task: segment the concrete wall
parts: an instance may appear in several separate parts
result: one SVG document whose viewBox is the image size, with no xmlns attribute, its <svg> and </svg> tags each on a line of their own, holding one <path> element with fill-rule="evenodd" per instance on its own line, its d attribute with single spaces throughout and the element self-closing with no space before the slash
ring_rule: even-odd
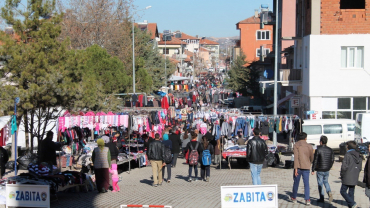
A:
<svg viewBox="0 0 370 208">
<path fill-rule="evenodd" d="M 370 91 L 368 90 L 370 87 L 370 53 L 366 52 L 370 49 L 370 34 L 354 34 L 350 35 L 311 35 L 305 38 L 305 45 L 309 47 L 309 79 L 310 87 L 308 93 L 304 88 L 304 93 L 310 96 L 354 96 L 370 96 Z M 364 69 L 341 69 L 341 46 L 364 46 Z M 306 77 L 305 73 L 304 80 Z"/>
</svg>

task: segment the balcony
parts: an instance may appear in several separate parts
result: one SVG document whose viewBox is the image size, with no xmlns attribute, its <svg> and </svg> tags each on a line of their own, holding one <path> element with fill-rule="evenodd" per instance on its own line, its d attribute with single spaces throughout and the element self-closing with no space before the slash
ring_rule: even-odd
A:
<svg viewBox="0 0 370 208">
<path fill-rule="evenodd" d="M 302 82 L 302 80 L 301 69 L 280 69 L 280 81 L 283 87 L 284 86 L 301 86 Z"/>
<path fill-rule="evenodd" d="M 301 81 L 301 69 L 280 69 L 280 81 Z"/>
</svg>

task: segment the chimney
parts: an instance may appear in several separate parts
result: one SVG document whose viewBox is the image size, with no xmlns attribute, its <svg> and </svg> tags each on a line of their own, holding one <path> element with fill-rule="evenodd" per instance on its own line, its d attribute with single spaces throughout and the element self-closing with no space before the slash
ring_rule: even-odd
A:
<svg viewBox="0 0 370 208">
<path fill-rule="evenodd" d="M 196 35 L 196 38 L 198 38 L 198 35 Z"/>
<path fill-rule="evenodd" d="M 258 11 L 259 10 L 255 9 L 255 13 L 254 17 L 257 18 L 258 18 Z"/>
</svg>

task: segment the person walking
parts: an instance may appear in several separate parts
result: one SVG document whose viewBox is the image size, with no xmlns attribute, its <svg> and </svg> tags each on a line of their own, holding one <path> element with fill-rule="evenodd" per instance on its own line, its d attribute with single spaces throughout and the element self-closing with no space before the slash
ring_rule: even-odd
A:
<svg viewBox="0 0 370 208">
<path fill-rule="evenodd" d="M 347 203 L 349 208 L 356 208 L 357 206 L 356 201 L 355 203 L 354 198 L 355 186 L 357 185 L 358 181 L 359 174 L 362 168 L 362 161 L 360 155 L 360 154 L 356 149 L 357 146 L 355 141 L 348 141 L 347 143 L 347 147 L 348 151 L 346 153 L 342 162 L 342 164 L 340 174 L 342 182 L 342 187 L 341 185 L 340 193 Z"/>
<path fill-rule="evenodd" d="M 186 151 L 186 147 L 189 142 L 190 142 L 191 136 L 187 128 L 183 134 L 182 134 L 180 138 L 181 138 L 182 146 L 182 152 L 184 159 L 185 157 Z"/>
<path fill-rule="evenodd" d="M 248 141 L 246 149 L 246 158 L 250 165 L 250 169 L 252 178 L 253 185 L 261 185 L 261 181 L 260 174 L 263 164 L 264 160 L 268 153 L 268 149 L 266 144 L 264 140 L 263 140 L 258 136 L 260 132 L 259 129 L 255 128 L 253 132 L 254 137 Z"/>
<path fill-rule="evenodd" d="M 98 139 L 97 141 L 98 147 L 94 148 L 92 155 L 92 160 L 94 165 L 94 169 L 95 173 L 97 190 L 101 193 L 106 193 L 108 190 L 110 185 L 109 184 L 109 169 L 111 166 L 111 156 L 110 151 L 108 147 L 105 147 L 105 143 L 103 139 Z"/>
<path fill-rule="evenodd" d="M 147 153 L 148 159 L 150 162 L 152 166 L 153 180 L 153 186 L 156 187 L 159 185 L 162 185 L 163 180 L 162 175 L 162 167 L 167 164 L 165 163 L 164 162 L 164 157 L 165 151 L 164 153 L 165 148 L 163 142 L 162 144 L 160 140 L 160 136 L 157 132 L 155 135 L 155 140 L 149 144 L 149 148 Z"/>
<path fill-rule="evenodd" d="M 369 199 L 370 202 L 370 155 L 369 155 L 366 162 L 364 170 L 363 184 L 364 182 L 366 186 L 365 189 L 365 194 Z M 368 144 L 368 150 L 370 153 L 370 144 Z"/>
<path fill-rule="evenodd" d="M 172 167 L 174 168 L 176 167 L 177 159 L 179 155 L 180 151 L 181 143 L 180 135 L 178 134 L 177 129 L 175 129 L 172 134 L 169 135 L 169 139 L 172 143 L 172 155 L 173 153 Z"/>
<path fill-rule="evenodd" d="M 219 138 L 216 142 L 216 144 L 214 148 L 215 159 L 214 162 L 215 165 L 220 165 L 221 157 L 221 144 L 220 144 L 221 142 Z"/>
<path fill-rule="evenodd" d="M 334 161 L 334 154 L 333 150 L 329 147 L 327 147 L 328 138 L 324 135 L 320 137 L 320 146 L 318 146 L 315 152 L 312 167 L 312 174 L 313 176 L 315 171 L 316 171 L 318 187 L 320 197 L 318 201 L 319 202 L 324 202 L 324 196 L 325 194 L 323 186 L 324 185 L 327 193 L 329 197 L 329 200 L 330 204 L 333 200 L 333 197 L 329 183 L 328 184 L 329 172 L 330 170 L 333 165 Z"/>
<path fill-rule="evenodd" d="M 188 159 L 187 159 L 189 166 L 189 180 L 187 181 L 191 182 L 193 181 L 192 176 L 192 171 L 194 168 L 195 176 L 194 181 L 197 181 L 198 171 L 197 167 L 198 169 L 199 156 L 201 152 L 201 149 L 200 144 L 197 140 L 198 135 L 194 132 L 191 133 L 192 140 L 187 144 L 186 148 L 186 152 L 188 152 Z"/>
<path fill-rule="evenodd" d="M 214 150 L 213 145 L 210 144 L 207 137 L 205 136 L 203 136 L 201 146 L 201 156 L 200 154 L 201 162 L 201 177 L 203 181 L 209 182 L 210 174 L 210 166 L 212 162 L 212 155 L 214 154 Z"/>
<path fill-rule="evenodd" d="M 173 149 L 173 144 L 171 140 L 169 140 L 169 136 L 166 134 L 164 134 L 162 139 L 162 144 L 164 144 L 165 150 L 165 155 L 164 160 L 165 164 L 162 168 L 162 177 L 164 181 L 164 177 L 166 166 L 167 168 L 167 183 L 170 183 L 171 179 L 171 167 L 173 159 L 172 155 Z M 166 161 L 167 160 L 169 161 Z"/>
<path fill-rule="evenodd" d="M 301 176 L 303 177 L 304 187 L 304 192 L 306 205 L 310 205 L 311 204 L 310 197 L 309 176 L 311 167 L 311 163 L 312 163 L 314 158 L 313 149 L 312 145 L 311 145 L 306 142 L 307 138 L 307 134 L 303 132 L 298 134 L 298 140 L 295 144 L 293 148 L 293 153 L 295 158 L 294 161 L 294 173 L 293 177 L 294 181 L 293 188 L 293 192 L 291 198 L 291 199 L 293 203 L 297 203 L 297 199 L 296 199 Z"/>
</svg>

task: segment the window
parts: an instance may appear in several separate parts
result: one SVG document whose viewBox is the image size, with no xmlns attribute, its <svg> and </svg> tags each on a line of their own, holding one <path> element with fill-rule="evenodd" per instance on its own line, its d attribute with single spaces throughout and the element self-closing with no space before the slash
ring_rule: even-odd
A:
<svg viewBox="0 0 370 208">
<path fill-rule="evenodd" d="M 167 49 L 163 48 L 163 54 L 169 54 L 169 48 L 165 48 Z"/>
<path fill-rule="evenodd" d="M 364 97 L 354 97 L 353 100 L 353 110 L 366 110 L 366 98 Z"/>
<path fill-rule="evenodd" d="M 256 57 L 260 57 L 260 48 L 257 48 L 256 51 Z M 268 48 L 266 48 L 264 49 L 265 53 L 264 56 L 265 54 L 265 56 L 270 53 L 270 49 Z"/>
<path fill-rule="evenodd" d="M 365 9 L 365 0 L 354 0 L 356 1 L 350 0 L 340 0 L 340 9 Z"/>
<path fill-rule="evenodd" d="M 366 111 L 353 111 L 353 120 L 355 120 L 358 113 L 366 113 Z"/>
<path fill-rule="evenodd" d="M 303 132 L 304 132 L 308 135 L 318 135 L 322 134 L 322 129 L 321 125 L 303 125 Z"/>
<path fill-rule="evenodd" d="M 351 119 L 351 111 L 338 111 L 337 114 L 337 119 Z"/>
<path fill-rule="evenodd" d="M 359 46 L 357 47 L 341 47 L 341 68 L 363 68 L 364 63 L 364 48 L 363 46 Z"/>
<path fill-rule="evenodd" d="M 348 131 L 355 131 L 355 124 L 347 124 Z"/>
<path fill-rule="evenodd" d="M 341 134 L 342 132 L 342 125 L 340 124 L 331 124 L 329 125 L 324 125 L 324 134 Z"/>
<path fill-rule="evenodd" d="M 262 31 L 258 30 L 256 34 L 257 40 L 270 40 L 270 31 Z"/>
<path fill-rule="evenodd" d="M 335 119 L 335 111 L 323 111 L 322 114 L 322 119 Z"/>
<path fill-rule="evenodd" d="M 351 98 L 338 98 L 338 109 L 351 109 Z"/>
</svg>

